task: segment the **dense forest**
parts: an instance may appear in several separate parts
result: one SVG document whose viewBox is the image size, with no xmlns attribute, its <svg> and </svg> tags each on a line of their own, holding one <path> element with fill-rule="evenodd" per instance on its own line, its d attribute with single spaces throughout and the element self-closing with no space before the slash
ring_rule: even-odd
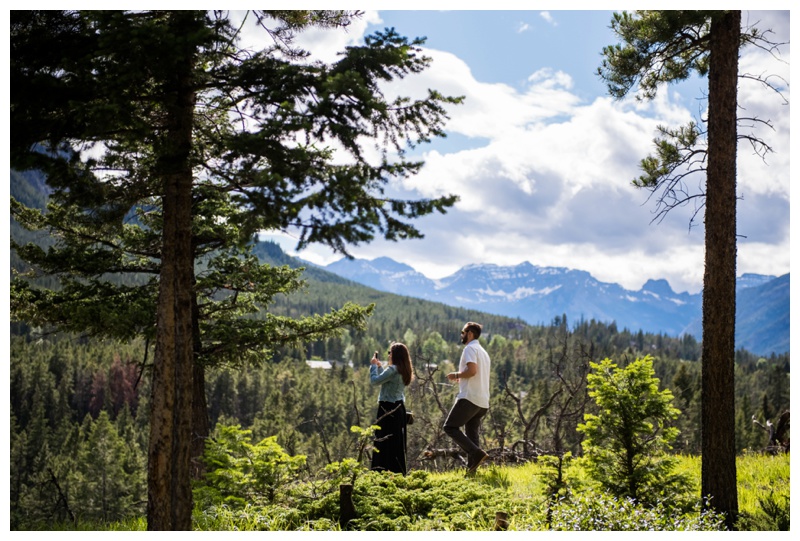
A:
<svg viewBox="0 0 800 541">
<path fill-rule="evenodd" d="M 609 357 L 622 366 L 649 353 L 662 387 L 671 389 L 681 413 L 675 424 L 681 432 L 674 446 L 675 453 L 698 454 L 700 450 L 700 346 L 693 338 L 648 334 L 593 321 L 571 321 L 556 315 L 548 326 L 531 326 L 516 320 L 375 291 L 310 267 L 306 291 L 277 298 L 270 310 L 277 314 L 298 315 L 320 313 L 349 301 L 377 306 L 365 330 L 348 329 L 339 337 L 279 350 L 268 362 L 244 367 L 220 367 L 206 372 L 206 390 L 210 423 L 237 424 L 252 431 L 256 440 L 273 436 L 289 455 L 307 455 L 309 469 L 316 470 L 330 463 L 359 456 L 363 443 L 351 427 L 367 428 L 374 420 L 378 390 L 369 384 L 368 367 L 372 351 L 384 352 L 391 341 L 406 342 L 412 353 L 416 377 L 407 394 L 407 403 L 417 419 L 409 432 L 409 468 L 440 471 L 461 466 L 461 459 L 446 451 L 453 446 L 441 429 L 455 393 L 444 376 L 460 356 L 459 331 L 465 321 L 474 320 L 484 324 L 483 342 L 492 359 L 492 399 L 482 436 L 495 462 L 515 463 L 543 454 L 581 454 L 581 436 L 575 429 L 594 405 L 587 397 L 586 378 L 590 363 Z M 43 521 L 83 519 L 109 520 L 142 514 L 146 499 L 147 404 L 152 346 L 138 340 L 122 343 L 47 332 L 20 324 L 12 326 L 10 379 L 11 417 L 11 528 L 22 529 Z M 737 450 L 741 453 L 766 450 L 770 441 L 765 422 L 776 422 L 780 413 L 789 408 L 789 355 L 760 358 L 740 349 L 736 354 Z M 256 251 L 262 259 L 276 264 L 299 263 L 285 256 L 276 245 L 263 244 Z M 330 368 L 311 368 L 310 360 L 329 361 Z"/>
</svg>

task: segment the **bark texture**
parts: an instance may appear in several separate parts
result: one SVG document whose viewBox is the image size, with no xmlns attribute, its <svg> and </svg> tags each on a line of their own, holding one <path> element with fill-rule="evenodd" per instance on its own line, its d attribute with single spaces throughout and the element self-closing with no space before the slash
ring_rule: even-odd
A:
<svg viewBox="0 0 800 541">
<path fill-rule="evenodd" d="M 192 496 L 191 492 L 190 455 L 192 412 L 193 366 L 192 308 L 194 275 L 192 247 L 192 174 L 190 158 L 195 97 L 191 77 L 195 55 L 190 40 L 178 40 L 178 47 L 183 47 L 183 54 L 176 54 L 172 77 L 165 81 L 164 131 L 156 136 L 159 147 L 158 173 L 163 182 L 163 237 L 157 320 L 157 338 L 154 361 L 151 408 L 151 426 L 148 459 L 148 505 L 147 510 L 148 530 L 191 530 Z M 176 36 L 186 36 L 195 31 L 199 22 L 195 13 L 178 11 L 171 14 L 169 22 Z"/>
<path fill-rule="evenodd" d="M 702 496 L 711 496 L 710 507 L 726 514 L 728 528 L 732 527 L 738 513 L 736 477 L 734 378 L 736 288 L 736 155 L 737 133 L 736 123 L 738 60 L 741 18 L 741 11 L 731 11 L 714 17 L 711 24 L 708 131 L 708 163 L 705 220 L 705 262 L 703 300 L 702 383 L 702 461 L 701 474 Z"/>
</svg>

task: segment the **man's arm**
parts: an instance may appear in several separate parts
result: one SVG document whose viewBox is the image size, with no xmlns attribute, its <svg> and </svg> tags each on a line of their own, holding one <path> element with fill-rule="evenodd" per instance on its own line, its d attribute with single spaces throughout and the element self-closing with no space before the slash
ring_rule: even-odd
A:
<svg viewBox="0 0 800 541">
<path fill-rule="evenodd" d="M 447 378 L 451 381 L 461 379 L 467 379 L 475 376 L 478 372 L 477 363 L 472 361 L 468 361 L 464 370 L 459 372 L 452 372 L 447 374 Z"/>
</svg>

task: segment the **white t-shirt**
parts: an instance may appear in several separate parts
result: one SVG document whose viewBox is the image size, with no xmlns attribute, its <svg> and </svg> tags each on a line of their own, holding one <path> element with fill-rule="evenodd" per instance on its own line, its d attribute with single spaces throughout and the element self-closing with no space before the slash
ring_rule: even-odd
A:
<svg viewBox="0 0 800 541">
<path fill-rule="evenodd" d="M 465 347 L 462 353 L 459 365 L 459 371 L 464 371 L 467 367 L 468 362 L 477 364 L 477 374 L 469 378 L 461 378 L 459 381 L 459 391 L 456 397 L 456 400 L 463 398 L 482 408 L 489 408 L 490 386 L 489 380 L 490 370 L 490 359 L 487 353 L 476 338 L 468 343 Z"/>
</svg>

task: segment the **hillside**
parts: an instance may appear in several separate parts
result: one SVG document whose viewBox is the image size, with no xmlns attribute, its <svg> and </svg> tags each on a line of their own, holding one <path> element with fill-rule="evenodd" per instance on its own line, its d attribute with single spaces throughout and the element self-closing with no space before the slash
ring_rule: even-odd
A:
<svg viewBox="0 0 800 541">
<path fill-rule="evenodd" d="M 749 288 L 741 291 L 737 299 L 737 345 L 753 352 L 765 352 L 769 351 L 784 352 L 790 352 L 790 276 L 789 273 L 756 288 Z"/>
</svg>

